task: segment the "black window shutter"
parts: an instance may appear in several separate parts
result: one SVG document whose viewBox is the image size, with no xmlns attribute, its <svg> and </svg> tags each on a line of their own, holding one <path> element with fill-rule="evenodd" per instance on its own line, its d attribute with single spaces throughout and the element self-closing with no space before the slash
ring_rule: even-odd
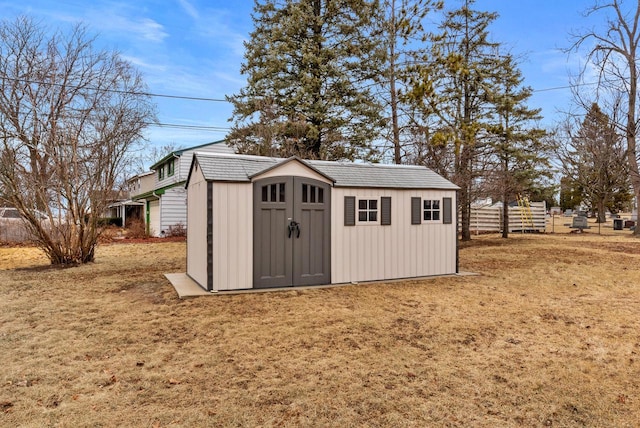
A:
<svg viewBox="0 0 640 428">
<path fill-rule="evenodd" d="M 412 197 L 411 200 L 411 224 L 421 224 L 421 198 L 417 197 Z"/>
<path fill-rule="evenodd" d="M 446 197 L 444 198 L 443 199 L 443 208 L 442 206 L 443 214 L 443 223 L 446 224 L 452 224 L 452 198 Z"/>
<path fill-rule="evenodd" d="M 381 197 L 381 225 L 391 225 L 391 197 Z"/>
<path fill-rule="evenodd" d="M 355 216 L 356 198 L 353 196 L 345 196 L 344 201 L 344 226 L 355 226 L 356 222 L 355 221 Z"/>
</svg>

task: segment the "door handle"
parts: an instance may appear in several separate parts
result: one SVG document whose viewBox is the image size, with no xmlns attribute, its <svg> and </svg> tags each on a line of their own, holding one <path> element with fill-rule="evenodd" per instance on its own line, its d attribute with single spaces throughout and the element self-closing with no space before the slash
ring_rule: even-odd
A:
<svg viewBox="0 0 640 428">
<path fill-rule="evenodd" d="M 297 231 L 297 236 L 299 239 L 300 233 L 299 224 L 295 221 L 291 220 L 289 223 L 288 228 L 288 238 L 291 238 L 293 232 L 296 231 Z"/>
</svg>

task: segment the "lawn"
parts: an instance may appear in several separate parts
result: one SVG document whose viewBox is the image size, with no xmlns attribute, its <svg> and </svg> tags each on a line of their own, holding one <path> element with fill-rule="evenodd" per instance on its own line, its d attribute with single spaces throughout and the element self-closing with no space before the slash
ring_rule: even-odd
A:
<svg viewBox="0 0 640 428">
<path fill-rule="evenodd" d="M 473 426 L 634 427 L 640 419 L 640 242 L 626 231 L 613 233 L 610 226 L 602 236 L 594 230 L 581 234 L 514 235 L 506 241 L 496 235 L 478 236 L 460 249 L 461 268 L 479 275 L 254 294 L 224 295 L 179 300 L 162 273 L 185 271 L 184 242 L 100 245 L 95 263 L 70 269 L 52 269 L 36 249 L 1 247 L 0 257 L 0 426 L 67 427 L 164 426 Z"/>
</svg>

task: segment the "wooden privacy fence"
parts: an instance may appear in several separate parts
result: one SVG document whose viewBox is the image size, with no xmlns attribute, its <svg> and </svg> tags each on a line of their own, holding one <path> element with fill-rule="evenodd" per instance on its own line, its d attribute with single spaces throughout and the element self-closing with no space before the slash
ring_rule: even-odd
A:
<svg viewBox="0 0 640 428">
<path fill-rule="evenodd" d="M 525 206 L 517 206 L 509 207 L 509 232 L 545 232 L 546 228 L 546 204 L 543 200 L 542 202 L 532 202 Z M 502 208 L 501 204 L 486 206 L 472 206 L 470 220 L 470 230 L 472 233 L 493 232 L 502 232 Z"/>
</svg>

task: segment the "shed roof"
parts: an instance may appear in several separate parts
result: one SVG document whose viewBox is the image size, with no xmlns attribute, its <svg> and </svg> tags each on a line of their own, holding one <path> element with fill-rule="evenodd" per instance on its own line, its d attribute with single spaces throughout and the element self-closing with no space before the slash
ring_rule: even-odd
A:
<svg viewBox="0 0 640 428">
<path fill-rule="evenodd" d="M 393 188 L 457 190 L 458 186 L 426 167 L 420 166 L 376 164 L 364 164 L 349 162 L 321 161 L 317 160 L 304 160 L 297 158 L 279 158 L 243 155 L 232 155 L 213 153 L 201 153 L 195 152 L 193 162 L 198 162 L 205 180 L 210 181 L 241 182 L 250 182 L 253 177 L 292 160 L 296 160 L 313 170 L 333 180 L 336 187 Z"/>
</svg>

